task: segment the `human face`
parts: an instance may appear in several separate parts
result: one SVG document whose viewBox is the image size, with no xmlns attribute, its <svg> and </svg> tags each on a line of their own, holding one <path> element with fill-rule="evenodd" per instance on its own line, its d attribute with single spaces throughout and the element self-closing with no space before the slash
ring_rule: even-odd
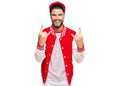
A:
<svg viewBox="0 0 120 86">
<path fill-rule="evenodd" d="M 51 19 L 53 26 L 57 29 L 59 29 L 63 24 L 65 14 L 62 9 L 53 9 L 50 14 Z"/>
</svg>

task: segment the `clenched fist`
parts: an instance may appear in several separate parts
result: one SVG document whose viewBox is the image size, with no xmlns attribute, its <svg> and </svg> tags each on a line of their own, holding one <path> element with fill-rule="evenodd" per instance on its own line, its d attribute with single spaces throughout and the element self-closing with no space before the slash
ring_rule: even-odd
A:
<svg viewBox="0 0 120 86">
<path fill-rule="evenodd" d="M 79 48 L 83 48 L 84 46 L 83 37 L 81 32 L 81 28 L 79 26 L 79 34 L 74 35 L 72 34 L 71 34 L 73 38 L 74 38 L 76 43 L 78 47 Z"/>
<path fill-rule="evenodd" d="M 38 42 L 40 46 L 43 46 L 46 41 L 48 36 L 50 33 L 51 32 L 46 33 L 48 32 L 43 32 L 43 25 L 41 25 L 40 31 L 38 37 Z"/>
</svg>

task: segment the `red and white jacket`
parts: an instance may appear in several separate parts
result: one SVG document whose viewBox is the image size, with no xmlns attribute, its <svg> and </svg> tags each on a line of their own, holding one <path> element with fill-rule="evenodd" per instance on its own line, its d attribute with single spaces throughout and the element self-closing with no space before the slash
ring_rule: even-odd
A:
<svg viewBox="0 0 120 86">
<path fill-rule="evenodd" d="M 66 73 L 67 78 L 68 82 L 69 86 L 70 85 L 72 78 L 73 74 L 73 70 L 72 57 L 72 46 L 73 36 L 72 38 L 71 34 L 75 35 L 76 33 L 76 32 L 66 27 L 65 26 L 62 32 L 61 31 L 60 43 L 62 51 L 64 61 Z M 55 31 L 50 27 L 46 28 L 42 31 L 48 32 L 51 31 L 51 33 L 48 37 L 46 41 L 45 57 L 42 62 L 41 69 L 43 83 L 45 83 L 47 78 L 48 74 L 49 65 L 52 53 L 53 47 L 55 43 L 56 38 L 55 33 Z M 84 46 L 82 49 L 78 49 L 78 52 L 82 52 L 80 53 L 84 52 Z M 38 45 L 37 44 L 37 49 L 40 50 L 44 48 L 42 47 L 41 47 Z M 39 55 L 37 51 L 35 56 L 38 57 L 39 57 Z M 81 55 L 83 59 L 84 55 L 84 54 Z"/>
</svg>

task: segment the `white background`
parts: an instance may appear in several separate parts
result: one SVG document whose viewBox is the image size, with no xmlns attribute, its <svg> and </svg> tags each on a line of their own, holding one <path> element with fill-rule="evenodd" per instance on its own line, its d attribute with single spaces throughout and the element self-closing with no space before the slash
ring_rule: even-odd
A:
<svg viewBox="0 0 120 86">
<path fill-rule="evenodd" d="M 120 86 L 120 32 L 120 5 L 119 0 L 59 0 L 62 2 L 66 5 L 66 16 L 64 24 L 69 27 L 77 31 L 78 31 L 78 27 L 81 26 L 85 44 L 86 51 L 86 55 L 83 62 L 80 64 L 75 63 L 75 61 L 73 62 L 74 64 L 74 76 L 72 82 L 72 86 Z M 1 0 L 0 3 L 0 86 L 41 86 L 42 84 L 40 69 L 40 64 L 36 62 L 35 58 L 34 57 L 34 52 L 36 47 L 37 37 L 41 24 L 43 24 L 45 28 L 46 27 L 52 24 L 51 23 L 49 16 L 49 12 L 48 7 L 51 2 L 56 1 L 54 0 Z"/>
</svg>

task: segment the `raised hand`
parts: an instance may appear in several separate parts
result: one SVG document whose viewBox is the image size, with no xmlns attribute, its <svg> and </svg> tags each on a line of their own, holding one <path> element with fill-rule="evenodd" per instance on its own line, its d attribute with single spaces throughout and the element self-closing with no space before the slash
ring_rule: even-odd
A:
<svg viewBox="0 0 120 86">
<path fill-rule="evenodd" d="M 74 35 L 72 34 L 71 34 L 73 38 L 74 38 L 78 48 L 83 48 L 84 46 L 83 37 L 81 32 L 81 28 L 79 26 L 78 30 L 79 28 L 79 34 Z"/>
<path fill-rule="evenodd" d="M 46 41 L 48 36 L 50 33 L 51 32 L 46 33 L 48 32 L 43 32 L 43 25 L 41 25 L 40 31 L 38 37 L 38 42 L 40 46 L 43 46 Z"/>
</svg>

